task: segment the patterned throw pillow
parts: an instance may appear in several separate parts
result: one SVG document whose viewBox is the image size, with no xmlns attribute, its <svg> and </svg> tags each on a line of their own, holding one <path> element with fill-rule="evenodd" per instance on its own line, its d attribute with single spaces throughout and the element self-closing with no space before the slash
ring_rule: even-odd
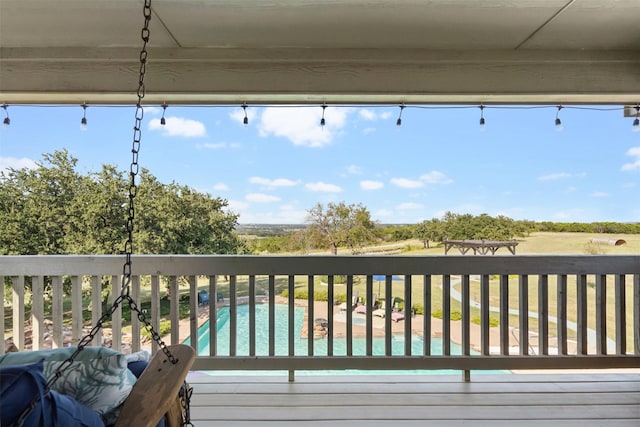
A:
<svg viewBox="0 0 640 427">
<path fill-rule="evenodd" d="M 135 376 L 127 368 L 127 361 L 125 355 L 105 347 L 87 347 L 77 355 L 74 361 L 64 372 L 54 385 L 53 389 L 77 400 L 107 418 L 109 413 L 122 404 L 130 392 L 136 380 Z M 17 365 L 22 365 L 44 360 L 44 366 L 43 373 L 46 378 L 51 378 L 57 369 L 75 350 L 74 346 L 60 349 L 25 352 L 10 353 L 0 356 L 0 366 Z"/>
</svg>

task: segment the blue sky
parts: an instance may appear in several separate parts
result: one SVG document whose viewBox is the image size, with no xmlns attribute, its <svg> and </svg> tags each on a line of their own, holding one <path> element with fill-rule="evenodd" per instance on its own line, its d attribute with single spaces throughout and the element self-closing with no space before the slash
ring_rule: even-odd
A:
<svg viewBox="0 0 640 427">
<path fill-rule="evenodd" d="M 632 119 L 623 117 L 621 110 L 563 108 L 559 113 L 564 129 L 558 132 L 554 125 L 557 108 L 484 108 L 485 127 L 479 127 L 480 108 L 408 107 L 402 112 L 402 126 L 396 126 L 399 106 L 328 106 L 325 111 L 326 126 L 320 127 L 321 106 L 247 107 L 249 125 L 242 125 L 244 114 L 240 106 L 213 106 L 191 107 L 167 106 L 165 127 L 159 124 L 163 108 L 146 106 L 139 163 L 164 183 L 173 181 L 228 200 L 240 223 L 304 223 L 307 211 L 319 202 L 362 203 L 379 223 L 413 223 L 442 216 L 445 212 L 498 215 L 537 221 L 578 222 L 608 221 L 631 222 L 640 221 L 640 132 L 632 132 Z M 33 166 L 46 153 L 65 148 L 77 159 L 79 172 L 97 171 L 105 162 L 127 171 L 130 158 L 134 107 L 88 106 L 87 113 L 88 127 L 80 130 L 81 106 L 8 106 L 11 125 L 0 130 L 0 168 Z"/>
</svg>

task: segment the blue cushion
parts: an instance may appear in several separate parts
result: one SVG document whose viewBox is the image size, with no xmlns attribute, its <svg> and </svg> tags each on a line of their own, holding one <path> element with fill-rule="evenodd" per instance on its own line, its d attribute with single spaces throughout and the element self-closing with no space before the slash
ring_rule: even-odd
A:
<svg viewBox="0 0 640 427">
<path fill-rule="evenodd" d="M 99 415 L 83 405 L 68 397 L 52 391 L 45 395 L 46 381 L 43 375 L 43 360 L 33 364 L 18 366 L 11 366 L 0 368 L 0 425 L 9 425 L 17 420 L 21 414 L 30 404 L 33 398 L 37 396 L 39 400 L 24 422 L 24 426 L 31 426 L 54 427 L 58 426 L 81 427 L 104 427 L 104 423 Z"/>
<path fill-rule="evenodd" d="M 43 366 L 42 361 L 34 364 L 22 366 L 13 366 L 4 368 L 0 368 L 0 425 L 8 425 L 17 420 L 23 411 L 30 403 L 32 398 L 36 396 L 42 396 L 46 385 L 46 382 L 42 374 Z M 27 425 L 39 425 L 39 421 L 45 418 L 43 412 L 44 405 L 39 405 L 30 414 L 25 423 Z"/>
</svg>

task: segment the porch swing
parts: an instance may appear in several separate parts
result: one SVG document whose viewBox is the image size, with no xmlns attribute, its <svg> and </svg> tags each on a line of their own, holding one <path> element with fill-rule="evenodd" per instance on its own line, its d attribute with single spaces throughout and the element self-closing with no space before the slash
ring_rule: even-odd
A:
<svg viewBox="0 0 640 427">
<path fill-rule="evenodd" d="M 105 322 L 109 320 L 120 304 L 128 304 L 131 310 L 150 333 L 159 348 L 137 380 L 121 406 L 115 427 L 146 426 L 155 426 L 166 415 L 166 425 L 173 427 L 191 425 L 189 409 L 189 398 L 192 391 L 184 381 L 195 360 L 195 351 L 192 347 L 180 344 L 167 346 L 162 340 L 158 333 L 130 295 L 131 272 L 133 247 L 133 229 L 135 214 L 134 200 L 137 192 L 136 179 L 138 171 L 138 156 L 141 138 L 141 129 L 144 112 L 142 101 L 145 95 L 145 81 L 147 54 L 146 48 L 150 37 L 149 24 L 151 17 L 151 0 L 145 0 L 143 9 L 144 23 L 141 33 L 143 44 L 140 54 L 140 66 L 131 161 L 127 229 L 127 239 L 125 245 L 126 259 L 123 266 L 121 293 L 113 302 L 110 309 L 105 312 L 89 333 L 80 340 L 76 348 L 70 356 L 59 364 L 52 376 L 44 386 L 41 394 L 36 394 L 16 420 L 11 422 L 11 426 L 23 426 L 33 410 L 39 405 L 44 405 L 43 398 L 49 395 L 56 381 L 64 376 L 78 355 L 90 345 Z"/>
</svg>

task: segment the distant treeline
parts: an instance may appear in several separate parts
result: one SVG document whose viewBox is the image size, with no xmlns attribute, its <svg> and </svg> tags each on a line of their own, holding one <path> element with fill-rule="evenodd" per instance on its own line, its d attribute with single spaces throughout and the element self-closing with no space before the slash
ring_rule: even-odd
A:
<svg viewBox="0 0 640 427">
<path fill-rule="evenodd" d="M 542 222 L 535 222 L 537 223 L 532 223 L 534 228 L 532 231 L 549 232 L 575 232 L 594 233 L 617 234 L 640 234 L 640 223 L 627 223 L 605 222 L 583 223 L 578 223 L 574 222 L 570 223 Z"/>
</svg>

